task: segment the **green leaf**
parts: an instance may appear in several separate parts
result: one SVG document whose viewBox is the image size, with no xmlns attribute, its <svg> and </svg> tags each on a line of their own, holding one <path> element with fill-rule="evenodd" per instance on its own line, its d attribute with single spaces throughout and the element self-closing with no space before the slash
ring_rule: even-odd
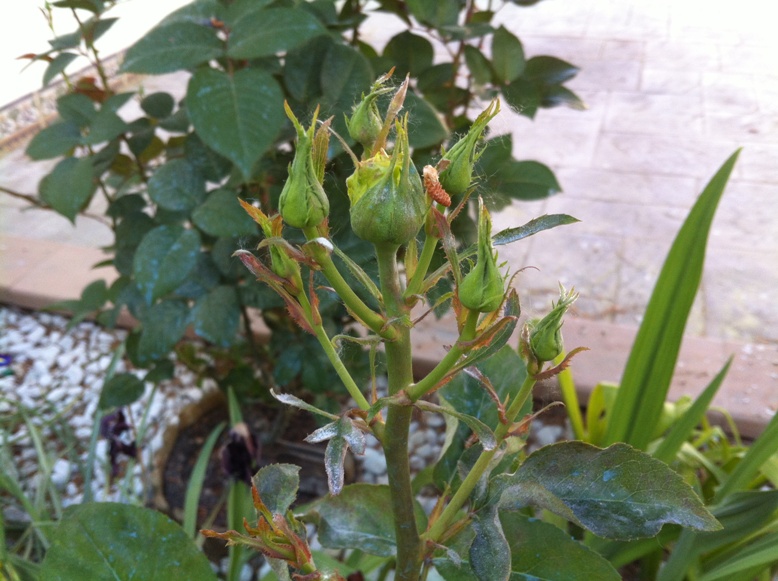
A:
<svg viewBox="0 0 778 581">
<path fill-rule="evenodd" d="M 173 211 L 189 212 L 198 205 L 205 196 L 205 187 L 204 180 L 186 160 L 180 159 L 173 159 L 164 164 L 155 171 L 148 182 L 148 191 L 149 197 L 163 208 Z"/>
<path fill-rule="evenodd" d="M 93 171 L 91 161 L 88 157 L 84 158 L 69 157 L 60 161 L 55 167 L 53 171 L 42 179 L 39 186 L 39 194 L 42 200 L 48 204 L 56 211 L 74 223 L 76 215 L 87 206 L 96 188 L 93 178 Z"/>
<path fill-rule="evenodd" d="M 193 327 L 197 335 L 219 346 L 226 347 L 232 344 L 236 340 L 240 318 L 240 308 L 237 293 L 234 287 L 224 285 L 216 287 L 197 301 L 191 313 Z"/>
<path fill-rule="evenodd" d="M 387 557 L 395 555 L 396 547 L 393 513 L 390 509 L 391 501 L 389 486 L 384 485 L 354 484 L 344 487 L 340 495 L 325 498 L 316 505 L 315 509 L 319 516 L 319 540 L 323 546 L 335 549 L 357 549 L 373 555 Z M 414 502 L 417 525 L 422 531 L 426 526 L 426 517 L 420 506 Z"/>
<path fill-rule="evenodd" d="M 284 84 L 292 97 L 302 103 L 315 101 L 322 93 L 321 83 L 322 85 L 321 72 L 327 53 L 334 44 L 332 39 L 328 36 L 317 36 L 304 45 L 288 52 L 284 69 Z"/>
<path fill-rule="evenodd" d="M 548 85 L 561 84 L 573 78 L 579 72 L 579 68 L 563 60 L 549 56 L 538 56 L 529 59 L 526 63 L 526 67 L 523 75 L 525 79 L 539 82 Z"/>
<path fill-rule="evenodd" d="M 518 227 L 505 229 L 494 235 L 492 239 L 495 246 L 508 244 L 525 238 L 543 231 L 559 226 L 572 224 L 580 221 L 572 216 L 562 214 L 553 214 L 551 215 L 544 215 L 533 219 L 523 225 Z"/>
<path fill-rule="evenodd" d="M 487 390 L 477 378 L 460 372 L 444 387 L 438 391 L 443 406 L 454 409 L 460 413 L 475 417 L 489 427 L 500 424 L 497 406 Z M 492 357 L 476 365 L 481 374 L 488 378 L 498 398 L 502 401 L 510 394 L 516 393 L 526 377 L 526 367 L 516 351 L 505 345 Z M 442 489 L 457 475 L 457 465 L 465 449 L 466 442 L 470 436 L 470 429 L 463 424 L 458 427 L 457 431 L 434 470 L 434 478 L 437 485 Z M 530 403 L 524 407 L 529 411 Z"/>
<path fill-rule="evenodd" d="M 78 58 L 78 55 L 74 53 L 64 52 L 60 52 L 48 65 L 44 73 L 42 84 L 44 88 L 60 73 L 71 63 Z"/>
<path fill-rule="evenodd" d="M 190 580 L 217 581 L 206 557 L 176 523 L 158 511 L 131 505 L 105 502 L 79 504 L 65 509 L 62 519 L 50 537 L 52 543 L 42 564 L 41 578 L 51 581 L 126 581 L 142 579 Z"/>
<path fill-rule="evenodd" d="M 53 6 L 67 8 L 77 8 L 87 10 L 97 14 L 103 11 L 104 8 L 101 0 L 60 0 L 52 3 Z"/>
<path fill-rule="evenodd" d="M 140 363 L 145 364 L 157 361 L 167 356 L 178 341 L 182 338 L 188 322 L 189 309 L 184 302 L 175 300 L 166 300 L 152 306 L 144 315 L 142 322 L 143 326 L 141 330 L 137 351 L 137 355 Z"/>
<path fill-rule="evenodd" d="M 187 161 L 208 181 L 215 183 L 221 182 L 230 172 L 233 166 L 230 161 L 205 145 L 197 134 L 193 132 L 186 136 L 184 144 L 184 154 Z"/>
<path fill-rule="evenodd" d="M 719 558 L 714 566 L 699 577 L 700 581 L 717 581 L 737 579 L 751 580 L 764 571 L 778 564 L 778 532 L 773 532 L 751 542 L 747 545 L 727 554 L 725 558 Z"/>
<path fill-rule="evenodd" d="M 184 515 L 182 527 L 186 535 L 190 538 L 194 538 L 196 533 L 197 518 L 199 509 L 200 497 L 208 466 L 214 447 L 227 422 L 220 422 L 211 432 L 208 437 L 199 453 L 188 482 L 186 489 L 186 494 L 184 506 Z"/>
<path fill-rule="evenodd" d="M 275 79 L 267 72 L 257 69 L 241 69 L 231 76 L 221 71 L 205 68 L 196 72 L 189 82 L 187 93 L 187 100 L 189 115 L 195 129 L 205 144 L 237 165 L 246 180 L 250 178 L 254 164 L 272 144 L 284 122 L 283 95 Z"/>
<path fill-rule="evenodd" d="M 105 382 L 102 389 L 98 405 L 98 409 L 104 411 L 115 408 L 126 406 L 131 404 L 138 400 L 144 393 L 144 383 L 134 375 L 129 373 L 123 373 L 115 375 Z"/>
<path fill-rule="evenodd" d="M 184 281 L 196 264 L 200 249 L 200 238 L 196 231 L 177 226 L 161 225 L 150 231 L 143 239 L 139 245 L 134 256 L 133 269 L 137 285 L 147 303 L 151 304 L 154 300 L 173 291 Z"/>
<path fill-rule="evenodd" d="M 701 279 L 707 239 L 716 208 L 739 154 L 739 149 L 726 161 L 701 194 L 681 228 L 668 254 L 645 313 L 623 374 L 615 403 L 609 415 L 605 443 L 622 441 L 645 450 L 651 438 L 651 430 L 646 427 L 657 425 L 662 412 L 674 371 L 686 322 Z"/>
<path fill-rule="evenodd" d="M 385 47 L 383 53 L 383 57 L 389 59 L 396 67 L 395 73 L 398 78 L 403 78 L 409 73 L 415 78 L 422 72 L 433 64 L 434 51 L 431 43 L 425 38 L 406 30 L 391 38 Z"/>
<path fill-rule="evenodd" d="M 465 45 L 464 52 L 465 62 L 475 84 L 480 85 L 485 85 L 491 82 L 493 74 L 490 64 L 488 60 L 479 49 L 471 45 Z"/>
<path fill-rule="evenodd" d="M 492 38 L 492 67 L 495 73 L 497 80 L 501 83 L 509 83 L 522 75 L 525 69 L 525 60 L 524 51 L 520 40 L 503 26 L 500 26 L 495 32 Z"/>
<path fill-rule="evenodd" d="M 299 466 L 288 464 L 271 464 L 260 469 L 254 477 L 253 482 L 259 493 L 260 498 L 272 514 L 285 514 L 289 509 L 295 500 L 299 486 Z"/>
<path fill-rule="evenodd" d="M 543 199 L 560 192 L 561 188 L 553 173 L 547 166 L 535 161 L 517 161 L 512 159 L 507 161 L 497 168 L 496 172 L 488 175 L 485 186 L 495 193 L 499 193 L 514 199 L 527 200 L 536 200 Z"/>
<path fill-rule="evenodd" d="M 535 115 L 542 99 L 542 94 L 540 89 L 536 84 L 521 78 L 514 80 L 502 88 L 502 92 L 506 102 L 518 113 L 532 119 Z"/>
<path fill-rule="evenodd" d="M 420 149 L 430 147 L 439 144 L 447 138 L 449 133 L 444 125 L 438 112 L 424 99 L 409 91 L 406 96 L 404 107 L 409 113 L 411 122 L 409 129 L 409 142 L 411 147 Z"/>
<path fill-rule="evenodd" d="M 713 514 L 723 526 L 722 530 L 706 533 L 697 533 L 690 531 L 684 531 L 676 544 L 677 550 L 673 551 L 658 577 L 658 581 L 680 581 L 685 578 L 688 571 L 697 561 L 701 555 L 720 553 L 730 547 L 734 547 L 745 539 L 750 538 L 772 522 L 776 521 L 776 510 L 778 510 L 778 490 L 764 490 L 733 493 L 721 504 L 712 509 Z"/>
<path fill-rule="evenodd" d="M 369 89 L 374 77 L 372 69 L 366 58 L 354 49 L 345 45 L 333 45 L 327 53 L 320 74 L 322 90 L 327 103 L 339 111 L 348 111 L 352 105 L 356 103 L 361 93 Z"/>
<path fill-rule="evenodd" d="M 121 72 L 128 72 L 148 74 L 160 74 L 191 69 L 210 60 L 221 57 L 223 53 L 222 41 L 217 37 L 215 29 L 209 26 L 185 21 L 155 27 L 128 49 L 121 67 Z"/>
<path fill-rule="evenodd" d="M 143 380 L 144 382 L 157 383 L 173 378 L 175 374 L 175 367 L 172 361 L 164 359 L 157 362 L 146 374 Z"/>
<path fill-rule="evenodd" d="M 94 117 L 97 113 L 95 102 L 85 95 L 80 93 L 67 93 L 57 99 L 57 111 L 64 120 L 70 121 L 76 124 L 81 128 L 88 127 Z"/>
<path fill-rule="evenodd" d="M 175 101 L 172 95 L 166 92 L 157 92 L 147 95 L 141 102 L 141 107 L 145 113 L 151 117 L 158 119 L 162 119 L 167 117 L 173 113 Z"/>
<path fill-rule="evenodd" d="M 657 535 L 663 524 L 673 523 L 703 531 L 719 530 L 721 526 L 678 474 L 665 464 L 625 444 L 615 444 L 603 450 L 581 442 L 570 441 L 547 446 L 530 455 L 515 474 L 502 474 L 495 477 L 490 484 L 490 496 L 503 510 L 518 510 L 530 504 L 549 510 L 591 531 L 601 537 L 626 540 Z"/>
<path fill-rule="evenodd" d="M 191 216 L 195 225 L 208 234 L 215 237 L 234 237 L 257 235 L 257 228 L 256 224 L 240 205 L 237 199 L 237 192 L 226 188 L 221 188 L 211 192 L 203 203 L 195 209 Z"/>
<path fill-rule="evenodd" d="M 541 95 L 540 106 L 548 108 L 564 105 L 569 107 L 574 110 L 583 111 L 587 109 L 586 104 L 573 92 L 562 86 L 555 85 L 543 88 Z"/>
<path fill-rule="evenodd" d="M 129 126 L 114 112 L 107 107 L 103 107 L 94 117 L 91 121 L 88 133 L 83 140 L 85 145 L 94 145 L 111 140 L 128 130 Z"/>
<path fill-rule="evenodd" d="M 81 144 L 81 133 L 78 125 L 70 121 L 59 121 L 43 129 L 36 134 L 26 148 L 25 153 L 34 160 L 41 160 L 50 159 L 69 154 L 76 146 Z"/>
<path fill-rule="evenodd" d="M 456 25 L 459 14 L 459 2 L 432 2 L 428 0 L 408 0 L 406 3 L 412 14 L 416 19 L 423 23 L 429 24 L 436 28 L 441 28 Z"/>
<path fill-rule="evenodd" d="M 201 25 L 213 19 L 220 20 L 224 20 L 224 15 L 225 9 L 222 3 L 218 0 L 194 0 L 169 14 L 161 20 L 157 27 L 165 26 L 170 24 L 183 22 Z"/>
<path fill-rule="evenodd" d="M 778 414 L 774 414 L 771 420 L 757 439 L 751 445 L 746 452 L 715 493 L 713 501 L 717 503 L 723 501 L 730 494 L 747 488 L 752 480 L 756 477 L 762 465 L 776 454 L 776 442 L 778 442 Z"/>
<path fill-rule="evenodd" d="M 702 421 L 714 397 L 722 383 L 728 371 L 732 361 L 731 356 L 727 363 L 694 402 L 674 424 L 653 453 L 653 457 L 669 464 L 673 461 L 684 443 L 691 437 L 693 429 Z"/>
<path fill-rule="evenodd" d="M 291 8 L 268 8 L 247 12 L 244 16 L 233 23 L 228 42 L 227 54 L 232 58 L 247 59 L 269 56 L 295 48 L 315 37 L 326 33 L 326 30 L 315 16 L 303 10 Z"/>
</svg>

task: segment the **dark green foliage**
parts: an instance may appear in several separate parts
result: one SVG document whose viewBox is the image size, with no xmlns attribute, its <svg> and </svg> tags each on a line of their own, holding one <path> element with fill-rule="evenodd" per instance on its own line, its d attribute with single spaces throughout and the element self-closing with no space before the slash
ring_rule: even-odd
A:
<svg viewBox="0 0 778 581">
<path fill-rule="evenodd" d="M 574 66 L 553 57 L 525 57 L 520 40 L 504 28 L 491 26 L 492 12 L 466 9 L 465 2 L 381 2 L 381 7 L 410 25 L 390 39 L 381 52 L 359 39 L 359 26 L 372 15 L 361 3 L 326 0 L 298 4 L 250 0 L 196 0 L 164 18 L 126 52 L 121 71 L 153 75 L 183 70 L 192 73 L 184 100 L 178 102 L 167 92 L 115 94 L 97 77 L 77 85 L 56 100 L 60 118 L 33 138 L 26 152 L 35 160 L 62 158 L 40 185 L 39 198 L 71 221 L 88 206 L 95 192 L 108 201 L 106 213 L 116 235 L 107 260 L 122 275 L 110 289 L 94 286 L 79 299 L 61 305 L 72 309 L 79 319 L 94 313 L 110 325 L 124 307 L 142 323 L 131 337 L 128 352 L 136 363 L 151 365 L 166 357 L 188 327 L 211 344 L 228 348 L 241 341 L 241 320 L 246 308 L 259 308 L 275 336 L 271 349 L 263 352 L 275 358 L 274 380 L 281 384 L 295 383 L 315 392 L 327 392 L 338 380 L 315 340 L 290 324 L 281 300 L 269 289 L 254 282 L 231 255 L 240 248 L 254 249 L 261 239 L 258 228 L 239 205 L 238 198 L 257 204 L 269 215 L 274 214 L 286 175 L 294 133 L 283 111 L 284 99 L 306 125 L 318 104 L 321 120 L 333 116 L 332 127 L 348 140 L 344 117 L 378 76 L 395 66 L 394 84 L 409 73 L 412 84 L 404 106 L 413 118 L 408 137 L 418 166 L 434 162 L 472 122 L 465 111 L 476 99 L 502 95 L 511 105 L 521 101 L 523 113 L 533 115 L 538 107 L 578 102 L 562 85 L 578 71 Z M 509 138 L 484 156 L 476 170 L 483 176 L 480 186 L 496 204 L 548 196 L 562 189 L 545 164 L 513 160 Z M 51 41 L 51 49 L 35 58 L 48 60 L 44 85 L 63 75 L 79 50 L 89 50 L 100 64 L 94 43 L 116 20 L 106 16 L 114 1 L 70 0 L 54 3 L 55 8 L 88 10 L 89 18 L 74 30 Z M 348 228 L 348 200 L 341 186 L 354 167 L 334 138 L 330 148 L 330 168 L 336 179 L 323 184 L 330 199 L 332 238 L 346 255 L 373 277 L 376 271 L 371 249 Z M 335 296 L 322 290 L 320 309 L 335 333 L 351 320 Z M 343 347 L 343 359 L 365 370 L 364 350 L 351 344 Z M 141 115 L 135 119 L 121 118 L 116 112 L 132 98 L 140 99 Z M 434 64 L 435 43 L 442 39 L 459 57 Z M 454 227 L 458 235 L 475 232 L 465 211 Z M 518 95 L 523 85 L 529 97 Z"/>
</svg>

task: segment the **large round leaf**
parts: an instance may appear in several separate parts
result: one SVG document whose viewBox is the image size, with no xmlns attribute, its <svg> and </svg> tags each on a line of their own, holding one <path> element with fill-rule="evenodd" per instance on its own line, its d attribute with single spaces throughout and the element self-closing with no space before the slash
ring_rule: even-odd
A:
<svg viewBox="0 0 778 581">
<path fill-rule="evenodd" d="M 195 265 L 200 249 L 200 237 L 196 231 L 177 226 L 161 225 L 149 232 L 143 239 L 138 247 L 134 257 L 133 270 L 137 285 L 147 303 L 151 303 L 156 299 L 174 290 L 183 282 Z"/>
<path fill-rule="evenodd" d="M 425 148 L 438 144 L 448 137 L 448 131 L 443 124 L 439 115 L 433 107 L 425 100 L 414 93 L 409 91 L 406 96 L 405 104 L 405 108 L 409 113 L 412 122 L 409 128 L 409 142 L 412 147 L 417 148 Z"/>
<path fill-rule="evenodd" d="M 186 160 L 180 159 L 173 159 L 159 168 L 151 177 L 148 184 L 148 192 L 151 199 L 165 209 L 175 211 L 190 211 L 205 197 L 205 187 L 204 180 Z"/>
<path fill-rule="evenodd" d="M 163 579 L 167 581 L 187 581 L 195 579 L 199 581 L 215 581 L 216 577 L 204 555 L 178 525 L 162 514 L 153 510 L 130 505 L 114 503 L 88 503 L 70 507 L 64 511 L 62 520 L 51 536 L 52 544 L 42 564 L 40 578 L 50 581 L 111 581 Z"/>
<path fill-rule="evenodd" d="M 190 22 L 176 22 L 164 26 L 160 26 L 153 29 L 128 49 L 121 70 L 127 72 L 150 74 L 159 74 L 192 68 L 199 64 L 217 58 L 223 54 L 223 43 L 217 36 L 214 28 Z"/>
<path fill-rule="evenodd" d="M 190 80 L 187 92 L 187 101 L 190 119 L 204 143 L 236 164 L 246 179 L 250 178 L 253 165 L 272 144 L 284 122 L 283 95 L 275 79 L 267 72 L 256 69 L 243 69 L 231 75 L 214 69 L 201 69 Z"/>
<path fill-rule="evenodd" d="M 195 209 L 192 215 L 193 222 L 202 230 L 213 237 L 236 237 L 252 235 L 258 233 L 256 224 L 241 206 L 238 201 L 236 191 L 224 188 L 220 188 L 210 193 L 204 203 Z"/>
<path fill-rule="evenodd" d="M 330 496 L 322 500 L 316 507 L 320 517 L 319 538 L 322 545 L 329 548 L 355 548 L 374 555 L 390 556 L 396 553 L 396 541 L 393 512 L 389 509 L 391 502 L 389 487 L 384 485 L 359 484 L 347 485 L 338 496 Z M 414 505 L 417 523 L 423 530 L 426 525 L 426 517 L 419 504 Z"/>
<path fill-rule="evenodd" d="M 160 360 L 167 356 L 183 335 L 189 320 L 189 307 L 181 300 L 166 300 L 151 307 L 143 316 L 143 327 L 141 331 L 137 349 L 138 362 L 143 365 Z"/>
<path fill-rule="evenodd" d="M 374 76 L 370 64 L 366 58 L 356 50 L 346 45 L 333 45 L 328 52 L 321 69 L 321 84 L 325 98 L 332 105 L 341 110 L 345 110 L 357 102 L 361 93 L 369 88 Z"/>
<path fill-rule="evenodd" d="M 689 485 L 666 464 L 625 444 L 617 443 L 603 450 L 582 442 L 563 442 L 542 448 L 531 455 L 515 473 L 498 475 L 490 482 L 490 495 L 504 510 L 519 510 L 530 504 L 544 508 L 584 527 L 601 537 L 623 540 L 655 536 L 664 524 L 675 524 L 703 531 L 720 530 L 721 526 L 705 507 Z"/>
<path fill-rule="evenodd" d="M 327 33 L 322 24 L 310 13 L 299 9 L 285 8 L 270 8 L 246 12 L 244 17 L 236 19 L 229 37 L 228 48 L 228 55 L 233 58 L 248 59 L 271 55 L 291 49 L 303 44 L 312 38 Z"/>
<path fill-rule="evenodd" d="M 241 311 L 235 287 L 223 285 L 215 288 L 198 300 L 192 312 L 192 322 L 195 332 L 201 337 L 220 346 L 229 346 L 235 339 L 238 329 Z"/>
<path fill-rule="evenodd" d="M 42 200 L 48 204 L 56 211 L 74 223 L 77 213 L 87 205 L 96 187 L 93 178 L 93 170 L 91 160 L 87 158 L 80 158 L 68 157 L 59 162 L 52 172 L 44 177 L 39 186 L 39 193 Z"/>
<path fill-rule="evenodd" d="M 78 125 L 71 121 L 59 121 L 43 129 L 36 134 L 27 146 L 25 153 L 34 160 L 42 160 L 55 158 L 66 154 L 82 142 L 82 136 Z"/>
</svg>

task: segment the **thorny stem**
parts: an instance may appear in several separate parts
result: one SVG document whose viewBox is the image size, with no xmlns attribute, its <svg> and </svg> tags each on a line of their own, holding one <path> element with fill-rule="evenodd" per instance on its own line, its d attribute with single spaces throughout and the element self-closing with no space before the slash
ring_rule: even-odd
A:
<svg viewBox="0 0 778 581">
<path fill-rule="evenodd" d="M 437 542 L 446 531 L 450 523 L 467 501 L 471 493 L 487 469 L 490 463 L 506 438 L 513 422 L 531 393 L 536 381 L 533 376 L 528 374 L 506 413 L 507 423 L 501 423 L 494 432 L 497 444 L 493 450 L 483 451 L 461 485 L 439 517 L 421 538 L 426 541 Z"/>
<path fill-rule="evenodd" d="M 399 581 L 417 581 L 422 557 L 422 547 L 414 512 L 414 498 L 411 483 L 408 448 L 408 435 L 413 408 L 409 406 L 392 406 L 388 409 L 385 430 L 384 445 L 397 543 L 397 567 L 395 578 Z M 410 328 L 402 324 L 394 324 L 398 335 L 397 340 L 385 343 L 389 395 L 393 395 L 409 387 L 413 382 Z M 392 245 L 376 246 L 381 287 L 389 320 L 398 320 L 408 315 L 408 308 L 404 305 L 396 257 L 397 247 Z"/>
<path fill-rule="evenodd" d="M 322 272 L 339 297 L 350 310 L 374 332 L 383 338 L 390 341 L 396 339 L 397 333 L 394 328 L 386 327 L 386 320 L 367 305 L 360 299 L 341 275 L 327 250 L 317 243 L 313 251 L 314 257 Z M 309 241 L 319 237 L 319 232 L 314 228 L 308 228 L 303 231 Z"/>
</svg>

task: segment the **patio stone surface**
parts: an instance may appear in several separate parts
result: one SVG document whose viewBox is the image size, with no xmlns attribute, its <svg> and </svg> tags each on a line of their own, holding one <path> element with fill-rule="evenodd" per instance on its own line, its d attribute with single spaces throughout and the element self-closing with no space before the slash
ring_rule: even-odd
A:
<svg viewBox="0 0 778 581">
<path fill-rule="evenodd" d="M 775 9 L 758 0 L 738 2 L 691 0 L 545 0 L 530 8 L 506 7 L 497 19 L 522 39 L 527 57 L 550 53 L 578 65 L 582 71 L 568 85 L 588 103 L 586 112 L 563 109 L 540 110 L 532 121 L 505 107 L 492 125 L 493 135 L 512 133 L 516 158 L 538 160 L 554 169 L 564 192 L 547 200 L 512 204 L 495 215 L 495 230 L 523 223 L 542 213 L 568 213 L 582 221 L 498 250 L 513 272 L 531 265 L 516 281 L 527 316 L 540 316 L 555 296 L 558 280 L 582 293 L 566 328 L 568 345 L 586 344 L 593 350 L 576 358 L 573 367 L 579 387 L 585 392 L 601 380 L 617 381 L 666 253 L 689 209 L 709 178 L 737 147 L 743 150 L 712 227 L 701 288 L 687 328 L 687 339 L 672 394 L 699 393 L 732 353 L 736 360 L 716 404 L 728 408 L 753 435 L 778 408 L 778 307 L 774 298 L 778 282 L 778 37 L 774 35 Z M 103 257 L 98 248 L 111 242 L 109 229 L 95 221 L 79 217 L 75 228 L 63 218 L 35 210 L 23 210 L 21 201 L 0 194 L 0 300 L 39 307 L 47 300 L 73 298 L 84 285 L 100 276 L 112 279 L 111 269 L 90 270 Z M 0 185 L 30 194 L 51 165 L 25 160 L 23 139 L 0 150 Z M 455 340 L 446 322 L 425 321 L 417 352 L 429 362 Z M 141 79 L 148 92 L 165 89 L 181 97 L 187 84 L 185 74 Z M 390 17 L 367 22 L 366 35 L 379 46 L 399 28 Z M 163 13 L 147 16 L 159 21 Z"/>
</svg>

